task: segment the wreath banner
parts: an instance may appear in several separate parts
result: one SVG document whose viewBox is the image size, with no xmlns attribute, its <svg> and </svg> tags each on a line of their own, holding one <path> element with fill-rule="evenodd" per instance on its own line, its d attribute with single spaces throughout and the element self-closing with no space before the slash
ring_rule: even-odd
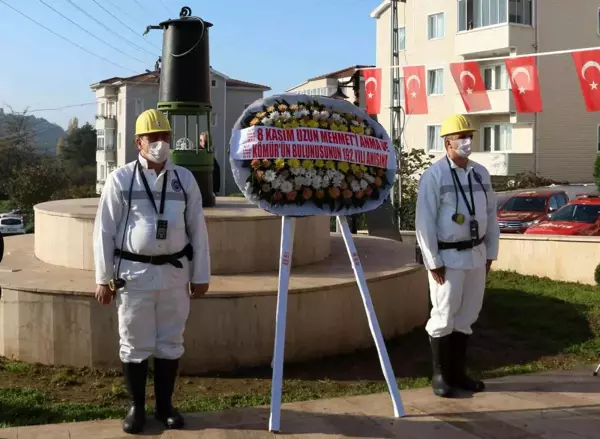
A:
<svg viewBox="0 0 600 439">
<path fill-rule="evenodd" d="M 350 215 L 377 209 L 389 195 L 396 172 L 396 159 L 394 147 L 384 128 L 363 110 L 347 101 L 328 98 L 294 94 L 282 94 L 268 97 L 257 101 L 246 109 L 234 126 L 231 139 L 230 160 L 235 181 L 246 198 L 266 211 L 284 216 L 331 215 Z"/>
</svg>

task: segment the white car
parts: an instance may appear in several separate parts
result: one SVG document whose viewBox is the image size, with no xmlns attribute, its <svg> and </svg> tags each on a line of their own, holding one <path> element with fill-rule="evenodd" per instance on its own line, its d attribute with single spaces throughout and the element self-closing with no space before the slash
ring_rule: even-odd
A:
<svg viewBox="0 0 600 439">
<path fill-rule="evenodd" d="M 16 234 L 25 234 L 25 225 L 22 217 L 18 216 L 4 216 L 0 218 L 0 232 L 5 235 Z"/>
</svg>

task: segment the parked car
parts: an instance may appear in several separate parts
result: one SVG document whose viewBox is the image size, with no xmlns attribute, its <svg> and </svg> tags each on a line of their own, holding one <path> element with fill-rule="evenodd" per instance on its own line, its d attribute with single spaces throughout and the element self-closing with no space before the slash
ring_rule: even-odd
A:
<svg viewBox="0 0 600 439">
<path fill-rule="evenodd" d="M 25 234 L 25 226 L 24 222 L 23 217 L 17 216 L 4 216 L 0 218 L 0 232 L 5 235 L 14 234 Z"/>
<path fill-rule="evenodd" d="M 516 194 L 503 203 L 497 214 L 497 219 L 501 233 L 523 233 L 530 227 L 547 218 L 549 214 L 556 211 L 568 203 L 569 199 L 565 191 L 541 190 L 523 192 Z"/>
<path fill-rule="evenodd" d="M 554 213 L 546 220 L 529 228 L 525 234 L 546 235 L 569 235 L 600 236 L 600 197 L 586 196 L 572 201 Z"/>
</svg>

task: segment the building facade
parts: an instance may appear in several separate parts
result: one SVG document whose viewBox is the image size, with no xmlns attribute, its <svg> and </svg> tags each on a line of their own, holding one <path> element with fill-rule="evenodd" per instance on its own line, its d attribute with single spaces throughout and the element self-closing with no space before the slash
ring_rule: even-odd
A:
<svg viewBox="0 0 600 439">
<path fill-rule="evenodd" d="M 159 72 L 150 72 L 126 78 L 112 78 L 101 81 L 91 86 L 96 95 L 97 107 L 96 125 L 97 135 L 97 193 L 101 192 L 106 178 L 111 171 L 132 161 L 137 157 L 138 152 L 134 142 L 135 136 L 135 123 L 138 116 L 145 110 L 157 107 L 159 90 Z M 211 101 L 212 107 L 211 128 L 212 138 L 215 155 L 221 170 L 221 185 L 219 195 L 228 195 L 239 191 L 234 181 L 229 162 L 228 147 L 233 127 L 243 110 L 255 101 L 262 98 L 265 92 L 271 89 L 266 86 L 237 80 L 211 69 Z M 176 119 L 173 126 L 177 138 L 184 137 L 185 126 Z"/>
<path fill-rule="evenodd" d="M 338 84 L 350 81 L 353 75 L 358 69 L 376 67 L 368 65 L 355 65 L 333 72 L 311 78 L 301 84 L 286 90 L 287 93 L 295 93 L 306 94 L 310 96 L 331 96 L 338 90 Z M 361 74 L 360 81 L 359 101 L 361 108 L 365 108 L 366 103 L 365 94 L 364 80 Z M 354 103 L 354 92 L 352 86 L 352 82 L 348 85 L 341 87 L 342 92 L 348 97 L 348 101 Z"/>
<path fill-rule="evenodd" d="M 600 3 L 590 0 L 565 1 L 557 0 L 433 0 L 425 1 L 407 0 L 398 2 L 398 41 L 400 65 L 424 65 L 426 69 L 426 82 L 429 110 L 427 115 L 406 115 L 402 141 L 405 149 L 421 148 L 436 155 L 444 154 L 439 132 L 441 123 L 446 116 L 455 113 L 468 114 L 478 131 L 474 139 L 473 159 L 486 166 L 495 176 L 513 176 L 519 172 L 534 171 L 547 178 L 574 183 L 593 181 L 593 161 L 600 150 L 599 121 L 596 115 L 586 111 L 576 71 L 570 54 L 536 57 L 543 102 L 543 112 L 535 114 L 517 114 L 503 59 L 491 58 L 600 46 Z M 392 25 L 391 0 L 385 0 L 370 14 L 377 22 L 377 66 L 382 68 L 382 112 L 378 120 L 390 131 L 390 94 Z M 449 62 L 478 60 L 491 104 L 491 110 L 467 113 L 450 71 Z M 400 104 L 404 106 L 403 92 Z"/>
</svg>

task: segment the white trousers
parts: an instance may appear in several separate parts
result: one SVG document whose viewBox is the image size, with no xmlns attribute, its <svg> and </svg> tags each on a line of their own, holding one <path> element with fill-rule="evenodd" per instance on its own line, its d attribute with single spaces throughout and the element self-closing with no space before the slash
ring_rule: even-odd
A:
<svg viewBox="0 0 600 439">
<path fill-rule="evenodd" d="M 486 266 L 466 270 L 446 268 L 444 285 L 439 285 L 429 272 L 430 295 L 432 304 L 431 314 L 425 329 L 431 337 L 442 337 L 450 334 L 455 331 L 470 335 L 472 331 L 471 327 L 478 319 L 482 306 L 486 282 Z"/>
<path fill-rule="evenodd" d="M 189 314 L 190 302 L 188 287 L 170 290 L 152 291 L 130 290 L 125 289 L 117 293 L 116 303 L 118 312 L 118 320 L 120 340 L 120 358 L 122 362 L 140 363 L 152 355 L 156 358 L 165 359 L 178 359 L 184 354 L 183 337 L 186 322 Z"/>
</svg>

